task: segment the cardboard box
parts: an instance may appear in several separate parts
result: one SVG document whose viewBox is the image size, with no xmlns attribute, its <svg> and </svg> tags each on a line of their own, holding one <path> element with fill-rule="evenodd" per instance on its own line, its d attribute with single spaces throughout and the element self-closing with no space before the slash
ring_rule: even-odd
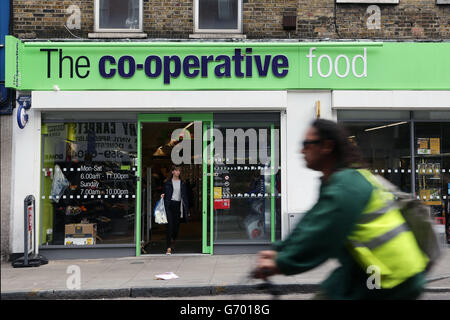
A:
<svg viewBox="0 0 450 320">
<path fill-rule="evenodd" d="M 65 238 L 64 245 L 94 245 L 96 242 L 96 224 L 69 224 L 65 226 Z"/>
</svg>

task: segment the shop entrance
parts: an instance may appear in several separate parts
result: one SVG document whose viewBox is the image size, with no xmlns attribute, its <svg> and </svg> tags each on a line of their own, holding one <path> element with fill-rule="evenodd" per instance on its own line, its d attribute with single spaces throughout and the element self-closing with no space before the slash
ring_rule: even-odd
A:
<svg viewBox="0 0 450 320">
<path fill-rule="evenodd" d="M 137 255 L 144 254 L 164 254 L 166 250 L 166 224 L 157 224 L 153 214 L 155 206 L 161 198 L 164 182 L 170 179 L 172 165 L 181 165 L 181 178 L 186 186 L 190 214 L 188 223 L 180 222 L 174 253 L 212 253 L 210 240 L 210 220 L 208 207 L 211 195 L 210 186 L 212 180 L 208 178 L 212 169 L 209 164 L 208 157 L 203 155 L 206 145 L 203 135 L 212 124 L 212 117 L 207 114 L 146 114 L 139 116 L 138 121 L 139 132 L 138 137 L 138 195 L 139 195 L 137 212 L 138 216 L 136 229 Z M 184 161 L 179 164 L 180 158 Z"/>
</svg>

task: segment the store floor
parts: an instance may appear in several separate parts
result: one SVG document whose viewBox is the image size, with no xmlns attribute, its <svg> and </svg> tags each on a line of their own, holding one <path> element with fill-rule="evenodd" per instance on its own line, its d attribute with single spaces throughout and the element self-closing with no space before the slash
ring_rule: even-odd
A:
<svg viewBox="0 0 450 320">
<path fill-rule="evenodd" d="M 177 240 L 174 248 L 173 253 L 202 253 L 202 242 L 198 240 Z M 166 251 L 166 245 L 165 241 L 153 241 L 144 246 L 144 251 L 141 252 L 144 254 L 164 254 Z"/>
<path fill-rule="evenodd" d="M 202 253 L 202 228 L 201 223 L 195 221 L 188 223 L 180 223 L 179 234 L 175 247 L 175 251 L 178 253 Z M 143 254 L 160 254 L 166 252 L 166 225 L 153 225 L 152 227 L 150 241 L 145 242 Z"/>
</svg>

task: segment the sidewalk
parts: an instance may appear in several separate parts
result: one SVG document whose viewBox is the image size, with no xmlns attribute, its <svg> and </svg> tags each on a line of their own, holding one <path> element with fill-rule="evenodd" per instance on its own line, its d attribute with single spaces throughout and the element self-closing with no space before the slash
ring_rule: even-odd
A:
<svg viewBox="0 0 450 320">
<path fill-rule="evenodd" d="M 262 293 L 256 287 L 262 281 L 256 280 L 249 280 L 247 276 L 255 264 L 257 255 L 189 255 L 175 254 L 170 256 L 158 255 L 112 259 L 68 260 L 61 260 L 51 261 L 46 265 L 33 268 L 13 268 L 10 263 L 1 263 L 1 299 L 80 299 L 134 297 L 169 297 L 200 296 L 220 294 L 249 294 Z M 273 283 L 277 284 L 282 293 L 310 293 L 316 291 L 320 283 L 338 264 L 334 261 L 329 261 L 317 269 L 295 276 L 276 276 L 271 278 Z M 450 249 L 444 249 L 442 257 L 427 278 L 435 280 L 427 284 L 427 291 L 436 292 L 450 292 L 450 278 L 441 279 L 450 275 Z M 69 266 L 78 266 L 81 274 L 81 288 L 77 290 L 69 290 L 67 286 L 68 279 L 73 278 L 72 274 L 67 272 Z M 169 280 L 155 280 L 155 275 L 165 272 L 173 272 L 180 278 Z"/>
</svg>

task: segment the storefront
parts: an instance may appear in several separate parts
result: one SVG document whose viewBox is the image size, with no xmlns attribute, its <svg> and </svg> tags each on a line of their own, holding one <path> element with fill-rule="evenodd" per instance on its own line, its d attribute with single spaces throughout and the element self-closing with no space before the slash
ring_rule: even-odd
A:
<svg viewBox="0 0 450 320">
<path fill-rule="evenodd" d="M 432 217 L 436 224 L 435 228 L 442 242 L 450 242 L 449 236 L 450 190 L 450 110 L 443 108 L 438 108 L 449 102 L 444 102 L 445 92 L 429 92 L 428 100 L 422 100 L 423 92 L 389 92 L 393 100 L 389 103 L 396 106 L 390 109 L 382 108 L 378 105 L 382 99 L 388 95 L 386 92 L 339 92 L 334 95 L 336 106 L 337 120 L 344 124 L 348 130 L 352 141 L 359 146 L 367 166 L 374 173 L 381 175 L 399 187 L 402 191 L 415 194 L 417 198 L 430 206 Z M 354 99 L 359 101 L 357 109 L 351 106 Z"/>
<path fill-rule="evenodd" d="M 15 113 L 28 113 L 28 123 L 14 128 L 13 177 L 12 249 L 15 254 L 22 250 L 23 200 L 28 193 L 36 196 L 37 216 L 36 238 L 40 252 L 49 257 L 97 257 L 165 253 L 165 226 L 155 224 L 152 212 L 173 163 L 182 164 L 182 177 L 189 187 L 190 223 L 181 224 L 177 249 L 178 253 L 199 253 L 210 254 L 255 252 L 286 236 L 299 218 L 314 202 L 317 196 L 318 174 L 305 168 L 300 153 L 300 142 L 310 122 L 317 116 L 345 121 L 355 140 L 362 148 L 371 169 L 399 174 L 391 179 L 407 191 L 437 202 L 438 195 L 442 207 L 436 217 L 444 218 L 448 207 L 449 159 L 450 69 L 446 58 L 450 50 L 449 43 L 396 43 L 366 42 L 330 43 L 242 42 L 236 43 L 170 42 L 25 42 L 7 37 L 7 87 L 17 88 L 20 98 L 29 96 L 32 108 L 26 111 L 18 105 Z M 420 175 L 433 158 L 433 175 Z M 370 129 L 379 126 L 387 129 Z"/>
</svg>

